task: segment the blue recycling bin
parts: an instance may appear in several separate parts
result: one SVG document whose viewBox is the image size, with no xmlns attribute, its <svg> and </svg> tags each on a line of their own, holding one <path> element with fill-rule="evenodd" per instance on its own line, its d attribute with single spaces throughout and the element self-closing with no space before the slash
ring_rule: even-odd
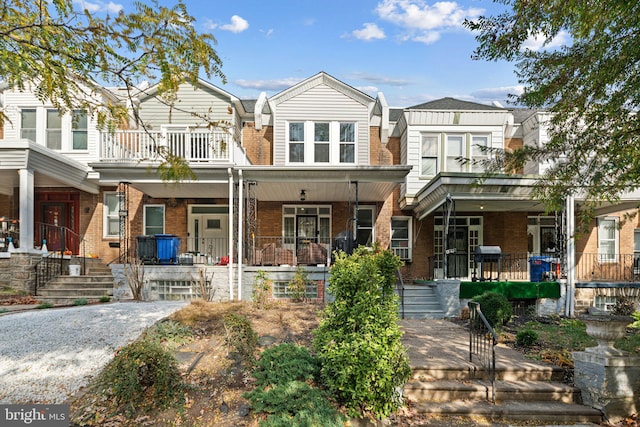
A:
<svg viewBox="0 0 640 427">
<path fill-rule="evenodd" d="M 156 234 L 155 236 L 157 252 L 157 259 L 160 264 L 176 264 L 178 261 L 178 256 L 180 245 L 180 239 L 177 237 L 170 234 Z"/>
<path fill-rule="evenodd" d="M 558 263 L 557 259 L 552 257 L 546 256 L 533 256 L 529 258 L 530 268 L 530 282 L 541 282 L 551 277 L 551 273 L 553 270 L 553 265 Z"/>
</svg>

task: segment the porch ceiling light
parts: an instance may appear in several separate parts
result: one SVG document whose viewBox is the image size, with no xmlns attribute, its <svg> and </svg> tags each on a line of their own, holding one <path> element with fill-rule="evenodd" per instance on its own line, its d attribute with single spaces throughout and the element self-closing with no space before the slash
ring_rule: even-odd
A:
<svg viewBox="0 0 640 427">
<path fill-rule="evenodd" d="M 306 199 L 306 192 L 303 188 L 300 193 L 300 201 L 305 201 Z"/>
</svg>

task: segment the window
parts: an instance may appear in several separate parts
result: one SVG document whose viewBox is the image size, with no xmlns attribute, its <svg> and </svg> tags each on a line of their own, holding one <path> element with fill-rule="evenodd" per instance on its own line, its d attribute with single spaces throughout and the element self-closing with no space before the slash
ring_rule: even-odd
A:
<svg viewBox="0 0 640 427">
<path fill-rule="evenodd" d="M 602 218 L 598 218 L 598 248 L 599 260 L 602 262 L 616 262 L 616 253 L 618 245 L 618 218 L 614 217 L 604 217 Z"/>
<path fill-rule="evenodd" d="M 289 162 L 296 163 L 300 163 L 304 162 L 304 153 L 305 149 L 304 142 L 305 138 L 304 131 L 304 123 L 300 122 L 296 122 L 294 123 L 289 123 Z"/>
<path fill-rule="evenodd" d="M 356 245 L 371 246 L 375 240 L 374 226 L 375 224 L 375 214 L 373 206 L 359 206 L 357 213 Z"/>
<path fill-rule="evenodd" d="M 164 209 L 164 205 L 144 205 L 144 234 L 149 235 L 164 234 L 164 215 L 165 211 Z"/>
<path fill-rule="evenodd" d="M 117 192 L 104 192 L 103 211 L 103 223 L 104 237 L 119 237 L 119 219 L 120 199 Z"/>
<path fill-rule="evenodd" d="M 489 157 L 490 153 L 486 150 L 489 146 L 489 137 L 485 135 L 485 136 L 472 135 L 471 146 L 471 154 L 473 162 L 471 166 L 473 172 L 482 172 L 485 170 L 485 166 L 480 162 L 486 161 Z"/>
<path fill-rule="evenodd" d="M 60 150 L 62 147 L 62 133 L 61 124 L 62 120 L 58 110 L 54 109 L 50 109 L 46 111 L 46 147 L 55 150 Z"/>
<path fill-rule="evenodd" d="M 616 304 L 617 298 L 614 296 L 596 295 L 594 299 L 594 305 L 597 309 L 602 310 L 608 312 L 612 311 Z"/>
<path fill-rule="evenodd" d="M 340 137 L 340 163 L 355 163 L 355 123 L 340 123 L 339 127 Z"/>
<path fill-rule="evenodd" d="M 464 136 L 460 135 L 447 135 L 446 152 L 446 170 L 450 172 L 461 172 L 465 170 L 465 165 L 461 163 L 457 158 L 465 156 L 465 151 Z"/>
<path fill-rule="evenodd" d="M 403 260 L 411 260 L 411 217 L 391 217 L 391 248 L 395 254 Z"/>
<path fill-rule="evenodd" d="M 81 110 L 73 110 L 72 115 L 72 150 L 87 150 L 87 116 L 85 111 Z"/>
<path fill-rule="evenodd" d="M 421 148 L 421 155 L 420 176 L 434 176 L 439 172 L 438 163 L 439 141 L 439 137 L 436 135 L 422 135 Z"/>
<path fill-rule="evenodd" d="M 36 109 L 25 109 L 21 111 L 21 121 L 20 138 L 30 140 L 28 141 L 35 142 L 36 140 Z"/>
<path fill-rule="evenodd" d="M 314 163 L 330 163 L 330 132 L 329 123 L 315 123 L 314 138 Z"/>
</svg>

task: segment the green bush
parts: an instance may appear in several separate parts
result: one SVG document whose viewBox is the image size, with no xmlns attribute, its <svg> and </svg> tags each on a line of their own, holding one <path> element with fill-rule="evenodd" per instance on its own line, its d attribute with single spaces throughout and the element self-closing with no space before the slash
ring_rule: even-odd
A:
<svg viewBox="0 0 640 427">
<path fill-rule="evenodd" d="M 397 269 L 402 263 L 392 252 L 380 250 L 377 246 L 372 249 L 360 247 L 350 256 L 339 252 L 331 269 L 329 289 L 336 301 L 327 306 L 314 336 L 314 348 L 321 363 L 321 379 L 329 390 L 348 410 L 352 416 L 365 416 L 372 415 L 380 419 L 392 413 L 402 405 L 401 388 L 410 375 L 410 368 L 405 349 L 400 340 L 402 333 L 398 325 L 398 301 L 394 291 Z"/>
<path fill-rule="evenodd" d="M 509 301 L 504 295 L 494 292 L 486 292 L 472 300 L 479 303 L 481 311 L 490 325 L 494 328 L 498 328 L 508 322 L 512 316 L 512 307 Z"/>
<path fill-rule="evenodd" d="M 517 333 L 516 338 L 516 345 L 523 347 L 531 347 L 536 343 L 538 339 L 538 335 L 535 331 L 529 330 L 525 330 Z"/>
<path fill-rule="evenodd" d="M 256 307 L 262 309 L 269 308 L 269 302 L 272 296 L 273 289 L 273 282 L 264 271 L 258 271 L 254 279 L 252 294 L 252 301 Z"/>
<path fill-rule="evenodd" d="M 111 301 L 111 297 L 106 295 L 105 296 L 101 296 L 99 299 L 99 302 L 104 303 L 110 302 Z"/>
<path fill-rule="evenodd" d="M 331 404 L 325 391 L 311 386 L 320 372 L 317 361 L 306 348 L 287 343 L 269 348 L 263 352 L 253 374 L 256 379 L 256 387 L 253 391 L 245 393 L 245 397 L 250 400 L 253 410 L 269 414 L 267 418 L 259 424 L 263 427 L 320 426 L 343 427 L 345 419 Z"/>
<path fill-rule="evenodd" d="M 293 278 L 291 280 L 287 285 L 287 295 L 295 300 L 302 301 L 306 299 L 306 290 L 308 285 L 312 283 L 308 278 L 308 275 L 306 271 L 303 266 L 298 266 L 295 273 Z"/>
<path fill-rule="evenodd" d="M 77 299 L 72 302 L 72 305 L 76 306 L 80 306 L 87 305 L 88 303 L 87 299 L 81 298 L 79 299 Z"/>
<path fill-rule="evenodd" d="M 98 377 L 98 381 L 105 389 L 106 395 L 114 400 L 118 405 L 125 404 L 127 413 L 132 415 L 138 408 L 149 409 L 157 407 L 166 407 L 182 401 L 184 386 L 174 356 L 157 343 L 147 340 L 141 340 L 126 346 L 121 349 Z"/>
<path fill-rule="evenodd" d="M 41 303 L 34 307 L 37 309 L 42 309 L 51 308 L 55 306 L 50 302 L 45 302 Z"/>
<path fill-rule="evenodd" d="M 223 322 L 226 334 L 225 340 L 225 344 L 230 352 L 236 351 L 244 363 L 249 366 L 253 365 L 255 361 L 255 354 L 258 343 L 258 335 L 254 330 L 249 319 L 247 317 L 233 313 L 226 313 L 223 318 Z"/>
<path fill-rule="evenodd" d="M 193 337 L 193 333 L 190 327 L 169 319 L 158 323 L 147 330 L 146 339 L 162 345 L 166 348 L 176 348 L 190 341 Z"/>
</svg>

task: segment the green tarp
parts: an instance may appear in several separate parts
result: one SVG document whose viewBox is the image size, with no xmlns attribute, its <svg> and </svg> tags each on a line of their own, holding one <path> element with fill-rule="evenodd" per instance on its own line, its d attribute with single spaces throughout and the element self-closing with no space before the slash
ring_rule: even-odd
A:
<svg viewBox="0 0 640 427">
<path fill-rule="evenodd" d="M 512 300 L 525 299 L 552 298 L 556 299 L 560 297 L 560 288 L 557 282 L 478 282 L 460 282 L 460 299 L 471 299 L 486 292 L 491 291 L 499 293 Z"/>
</svg>

